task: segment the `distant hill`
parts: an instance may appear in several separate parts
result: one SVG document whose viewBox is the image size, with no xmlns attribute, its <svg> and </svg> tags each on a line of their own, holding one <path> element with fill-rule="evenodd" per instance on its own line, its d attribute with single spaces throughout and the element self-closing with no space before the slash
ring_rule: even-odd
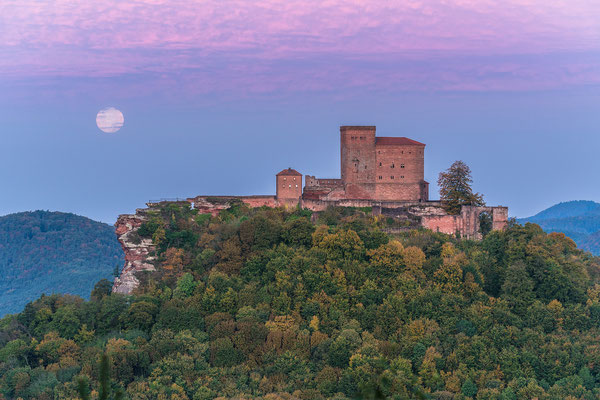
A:
<svg viewBox="0 0 600 400">
<path fill-rule="evenodd" d="M 12 214 L 0 217 L 0 315 L 21 311 L 26 303 L 38 298 L 42 293 L 68 293 L 88 298 L 95 283 L 102 278 L 110 278 L 115 266 L 122 263 L 122 250 L 117 240 L 112 226 L 70 213 L 39 211 Z"/>
<path fill-rule="evenodd" d="M 596 255 L 600 255 L 600 204 L 593 201 L 570 201 L 557 204 L 531 217 L 517 220 L 521 223 L 533 222 L 541 226 L 547 232 L 563 232 L 577 243 L 579 247 L 591 252 Z"/>
<path fill-rule="evenodd" d="M 559 219 L 572 217 L 587 216 L 593 215 L 600 216 L 600 204 L 593 201 L 586 201 L 581 200 L 577 201 L 562 202 L 550 207 L 527 219 L 532 220 L 536 220 Z"/>
</svg>

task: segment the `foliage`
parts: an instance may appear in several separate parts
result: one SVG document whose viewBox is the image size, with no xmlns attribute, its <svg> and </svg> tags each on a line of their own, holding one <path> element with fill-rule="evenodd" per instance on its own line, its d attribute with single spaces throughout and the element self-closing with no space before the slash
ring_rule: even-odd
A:
<svg viewBox="0 0 600 400">
<path fill-rule="evenodd" d="M 519 223 L 524 224 L 528 222 L 532 222 L 539 225 L 547 232 L 561 232 L 568 236 L 576 242 L 578 246 L 596 255 L 600 255 L 600 203 L 589 201 L 570 201 L 555 205 L 531 217 L 517 220 Z"/>
<path fill-rule="evenodd" d="M 43 293 L 68 293 L 87 298 L 94 283 L 103 278 L 109 278 L 115 265 L 123 265 L 122 250 L 116 238 L 113 227 L 87 218 L 68 213 L 41 211 L 35 211 L 7 215 L 0 218 L 0 316 L 21 310 L 26 303 L 37 298 Z"/>
<path fill-rule="evenodd" d="M 440 194 L 440 198 L 446 210 L 449 214 L 459 214 L 462 206 L 464 205 L 477 206 L 481 206 L 485 205 L 482 195 L 473 192 L 471 186 L 473 182 L 470 169 L 463 161 L 455 161 L 447 170 L 439 174 L 438 183 Z"/>
<path fill-rule="evenodd" d="M 328 209 L 313 221 L 303 210 L 248 208 L 238 203 L 224 214 L 203 219 L 183 204 L 156 210 L 153 228 L 144 233 L 152 238 L 161 228 L 164 232 L 157 253 L 157 271 L 146 273 L 138 292 L 130 296 L 108 293 L 106 281 L 97 283 L 89 302 L 69 295 L 44 296 L 26 306 L 22 313 L 0 319 L 0 399 L 98 398 L 163 399 L 266 398 L 270 399 L 381 398 L 406 399 L 590 399 L 600 397 L 600 260 L 577 249 L 565 235 L 546 234 L 535 224 L 511 225 L 503 232 L 491 231 L 479 243 L 419 229 L 391 236 L 381 233 L 388 222 L 358 209 Z"/>
</svg>

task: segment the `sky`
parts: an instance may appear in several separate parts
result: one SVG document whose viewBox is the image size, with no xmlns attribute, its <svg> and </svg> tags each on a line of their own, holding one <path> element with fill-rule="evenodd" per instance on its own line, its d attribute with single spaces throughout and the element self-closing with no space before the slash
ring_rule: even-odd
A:
<svg viewBox="0 0 600 400">
<path fill-rule="evenodd" d="M 72 212 L 112 224 L 119 214 L 134 212 L 149 200 L 211 194 L 274 194 L 276 173 L 287 166 L 317 177 L 339 177 L 339 125 L 376 125 L 379 136 L 405 136 L 426 143 L 425 177 L 431 183 L 430 196 L 437 199 L 437 175 L 455 160 L 464 160 L 473 170 L 474 187 L 490 205 L 508 205 L 511 216 L 526 217 L 563 200 L 600 200 L 598 153 L 600 146 L 600 2 L 596 0 L 325 0 L 317 1 L 279 0 L 1 0 L 0 5 L 0 214 L 39 209 Z M 118 133 L 105 133 L 96 127 L 96 114 L 109 106 L 122 111 L 125 121 Z"/>
</svg>

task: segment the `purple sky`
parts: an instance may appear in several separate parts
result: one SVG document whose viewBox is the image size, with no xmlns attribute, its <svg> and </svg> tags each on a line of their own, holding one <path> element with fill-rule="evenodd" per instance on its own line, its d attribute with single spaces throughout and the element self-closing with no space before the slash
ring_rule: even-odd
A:
<svg viewBox="0 0 600 400">
<path fill-rule="evenodd" d="M 556 202 L 574 199 L 600 200 L 597 155 L 600 144 L 600 2 L 596 0 L 418 1 L 345 0 L 301 1 L 290 0 L 244 1 L 218 0 L 54 1 L 8 0 L 0 1 L 0 214 L 37 208 L 70 211 L 112 223 L 118 213 L 133 211 L 148 199 L 203 194 L 261 194 L 274 192 L 274 173 L 290 165 L 305 174 L 333 177 L 339 176 L 339 124 L 377 124 L 380 136 L 408 136 L 427 144 L 426 173 L 435 198 L 437 174 L 459 158 L 473 168 L 476 190 L 482 191 L 490 204 L 508 205 L 515 216 L 528 216 Z M 124 112 L 126 125 L 116 134 L 104 134 L 95 127 L 95 115 L 100 109 L 113 106 Z"/>
</svg>

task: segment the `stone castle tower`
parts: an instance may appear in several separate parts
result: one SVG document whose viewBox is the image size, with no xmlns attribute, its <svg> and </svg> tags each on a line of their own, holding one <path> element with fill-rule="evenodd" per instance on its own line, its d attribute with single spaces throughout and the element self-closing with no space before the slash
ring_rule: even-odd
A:
<svg viewBox="0 0 600 400">
<path fill-rule="evenodd" d="M 276 176 L 276 197 L 279 202 L 283 204 L 296 205 L 300 201 L 302 194 L 302 174 L 290 167 L 279 172 Z"/>
<path fill-rule="evenodd" d="M 350 199 L 363 200 L 421 202 L 425 202 L 429 200 L 428 182 L 424 180 L 424 156 L 425 144 L 405 137 L 376 137 L 376 126 L 342 126 L 340 129 L 341 179 L 319 179 L 312 176 L 306 176 L 303 199 L 334 200 Z"/>
</svg>

